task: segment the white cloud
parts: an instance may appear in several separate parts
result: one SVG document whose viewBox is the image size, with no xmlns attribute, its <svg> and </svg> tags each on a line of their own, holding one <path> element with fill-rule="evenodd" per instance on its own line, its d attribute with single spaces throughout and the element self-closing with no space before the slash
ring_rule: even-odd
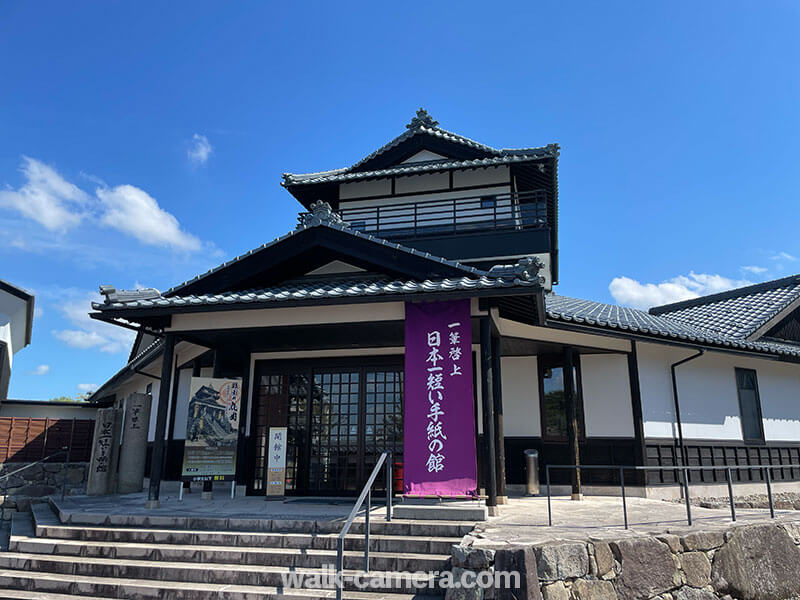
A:
<svg viewBox="0 0 800 600">
<path fill-rule="evenodd" d="M 105 186 L 100 179 L 85 175 L 83 177 L 100 183 L 93 196 L 61 177 L 55 170 L 41 162 L 24 156 L 21 170 L 28 181 L 18 189 L 0 190 L 0 208 L 10 209 L 52 231 L 63 232 L 76 227 L 83 222 L 109 227 L 128 235 L 143 243 L 155 246 L 169 247 L 188 252 L 196 252 L 204 247 L 200 240 L 182 229 L 176 217 L 159 206 L 158 202 L 145 191 L 133 185 Z M 33 239 L 35 232 L 15 232 L 8 236 L 7 245 L 23 251 L 35 251 L 42 245 Z M 60 237 L 55 240 L 45 238 L 44 242 L 47 246 L 71 244 Z"/>
<path fill-rule="evenodd" d="M 16 190 L 12 189 L 0 190 L 0 206 L 14 210 L 27 218 L 32 219 L 51 231 L 64 231 L 76 227 L 86 217 L 90 196 L 73 184 L 67 181 L 52 168 L 37 160 L 23 156 L 23 163 L 20 168 L 26 179 L 26 183 Z"/>
<path fill-rule="evenodd" d="M 100 385 L 93 383 L 79 383 L 77 386 L 78 391 L 84 393 L 92 393 L 98 389 Z"/>
<path fill-rule="evenodd" d="M 34 311 L 34 318 L 37 319 L 41 318 L 44 314 L 44 309 L 39 306 L 35 306 Z"/>
<path fill-rule="evenodd" d="M 747 280 L 737 280 L 714 274 L 702 274 L 691 271 L 688 276 L 681 275 L 657 284 L 651 283 L 642 283 L 638 281 L 624 276 L 614 278 L 609 285 L 609 290 L 612 296 L 618 303 L 635 308 L 646 309 L 655 306 L 681 301 L 752 284 Z"/>
<path fill-rule="evenodd" d="M 178 221 L 174 216 L 160 207 L 155 199 L 142 189 L 129 185 L 121 185 L 113 188 L 97 188 L 96 193 L 102 204 L 103 213 L 100 219 L 101 223 L 130 235 L 145 244 L 167 246 L 186 251 L 196 251 L 202 248 L 201 240 L 182 230 Z"/>
<path fill-rule="evenodd" d="M 762 274 L 768 271 L 768 269 L 764 267 L 756 266 L 742 266 L 740 270 L 757 275 Z"/>
<path fill-rule="evenodd" d="M 43 376 L 49 373 L 51 369 L 50 365 L 42 364 L 37 366 L 35 370 L 30 373 L 37 376 Z"/>
<path fill-rule="evenodd" d="M 118 353 L 128 351 L 136 334 L 130 330 L 92 319 L 89 316 L 92 301 L 102 301 L 101 295 L 94 293 L 85 293 L 74 297 L 62 304 L 61 311 L 74 328 L 51 331 L 53 335 L 68 346 L 81 349 L 88 349 L 95 348 L 106 353 Z"/>
<path fill-rule="evenodd" d="M 775 261 L 780 261 L 784 260 L 793 262 L 798 260 L 798 258 L 784 251 L 782 251 L 774 254 L 771 258 Z"/>
<path fill-rule="evenodd" d="M 191 162 L 197 165 L 204 165 L 208 160 L 213 151 L 213 148 L 206 136 L 201 134 L 195 133 L 192 138 L 187 154 Z"/>
</svg>

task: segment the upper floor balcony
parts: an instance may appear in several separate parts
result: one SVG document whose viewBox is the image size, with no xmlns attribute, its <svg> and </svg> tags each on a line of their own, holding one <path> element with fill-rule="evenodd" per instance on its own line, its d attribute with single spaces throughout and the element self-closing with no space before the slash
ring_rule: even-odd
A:
<svg viewBox="0 0 800 600">
<path fill-rule="evenodd" d="M 354 229 L 386 239 L 410 239 L 503 231 L 517 231 L 547 228 L 550 224 L 548 220 L 546 194 L 542 189 L 528 192 L 482 195 L 471 197 L 427 200 L 402 203 L 379 204 L 380 200 L 371 202 L 368 206 L 339 208 L 342 219 Z"/>
</svg>

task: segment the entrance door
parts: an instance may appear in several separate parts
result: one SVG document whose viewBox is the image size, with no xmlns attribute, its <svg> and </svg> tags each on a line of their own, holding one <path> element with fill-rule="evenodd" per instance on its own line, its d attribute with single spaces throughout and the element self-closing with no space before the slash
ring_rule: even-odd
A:
<svg viewBox="0 0 800 600">
<path fill-rule="evenodd" d="M 255 438 L 251 493 L 264 493 L 265 446 L 270 426 L 287 426 L 289 442 L 287 457 L 286 494 L 333 495 L 355 494 L 360 490 L 382 451 L 391 450 L 398 460 L 402 456 L 403 372 L 401 359 L 384 360 L 368 362 L 362 359 L 358 366 L 320 361 L 299 363 L 266 362 L 257 364 L 256 379 L 258 385 L 254 407 Z"/>
</svg>

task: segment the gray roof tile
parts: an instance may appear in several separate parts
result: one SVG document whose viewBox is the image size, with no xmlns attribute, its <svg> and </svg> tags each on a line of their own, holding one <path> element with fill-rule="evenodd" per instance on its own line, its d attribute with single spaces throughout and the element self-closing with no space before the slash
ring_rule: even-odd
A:
<svg viewBox="0 0 800 600">
<path fill-rule="evenodd" d="M 721 293 L 650 309 L 650 314 L 668 317 L 736 339 L 745 340 L 790 305 L 800 298 L 800 274 L 790 277 L 736 289 Z"/>
<path fill-rule="evenodd" d="M 547 318 L 552 320 L 630 332 L 658 338 L 675 340 L 713 346 L 782 355 L 800 357 L 800 346 L 786 343 L 760 342 L 751 342 L 690 323 L 670 315 L 654 315 L 644 311 L 608 304 L 571 298 L 550 293 L 545 296 Z"/>
<path fill-rule="evenodd" d="M 331 281 L 300 281 L 272 287 L 214 294 L 161 297 L 149 299 L 133 300 L 126 302 L 93 303 L 93 308 L 100 311 L 109 310 L 193 306 L 227 304 L 264 304 L 281 301 L 372 296 L 398 295 L 522 287 L 538 288 L 540 284 L 539 278 L 527 279 L 509 276 L 501 277 L 482 276 L 478 276 L 417 281 L 381 279 L 369 281 L 359 278 Z"/>
<path fill-rule="evenodd" d="M 540 148 L 533 148 L 516 151 L 508 151 L 504 150 L 502 155 L 493 157 L 463 160 L 443 160 L 407 163 L 384 169 L 368 171 L 353 171 L 349 168 L 305 174 L 284 173 L 282 185 L 287 186 L 305 184 L 344 182 L 397 175 L 406 175 L 454 169 L 480 168 L 503 165 L 551 157 L 555 157 L 558 153 L 557 145 L 550 145 Z"/>
</svg>

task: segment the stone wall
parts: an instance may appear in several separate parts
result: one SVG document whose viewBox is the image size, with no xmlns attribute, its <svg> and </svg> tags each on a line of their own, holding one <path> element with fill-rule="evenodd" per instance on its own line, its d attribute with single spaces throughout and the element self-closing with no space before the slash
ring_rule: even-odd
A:
<svg viewBox="0 0 800 600">
<path fill-rule="evenodd" d="M 64 463 L 54 462 L 34 465 L 20 472 L 0 481 L 0 505 L 3 509 L 5 519 L 10 519 L 10 515 L 14 512 L 26 512 L 30 510 L 31 503 L 42 501 L 49 495 L 61 493 L 65 467 Z M 67 467 L 66 475 L 67 481 L 66 490 L 67 496 L 85 492 L 87 463 L 70 463 Z M 0 477 L 24 467 L 26 463 L 4 463 L 0 468 Z"/>
<path fill-rule="evenodd" d="M 681 535 L 630 536 L 615 541 L 553 542 L 531 547 L 502 547 L 493 549 L 481 547 L 477 540 L 468 536 L 452 552 L 454 576 L 465 569 L 476 571 L 484 569 L 509 570 L 508 565 L 522 570 L 521 579 L 524 590 L 505 590 L 455 589 L 447 591 L 447 599 L 531 598 L 549 600 L 640 600 L 656 598 L 660 600 L 781 600 L 800 597 L 800 522 L 737 526 L 719 531 L 699 531 Z"/>
</svg>

